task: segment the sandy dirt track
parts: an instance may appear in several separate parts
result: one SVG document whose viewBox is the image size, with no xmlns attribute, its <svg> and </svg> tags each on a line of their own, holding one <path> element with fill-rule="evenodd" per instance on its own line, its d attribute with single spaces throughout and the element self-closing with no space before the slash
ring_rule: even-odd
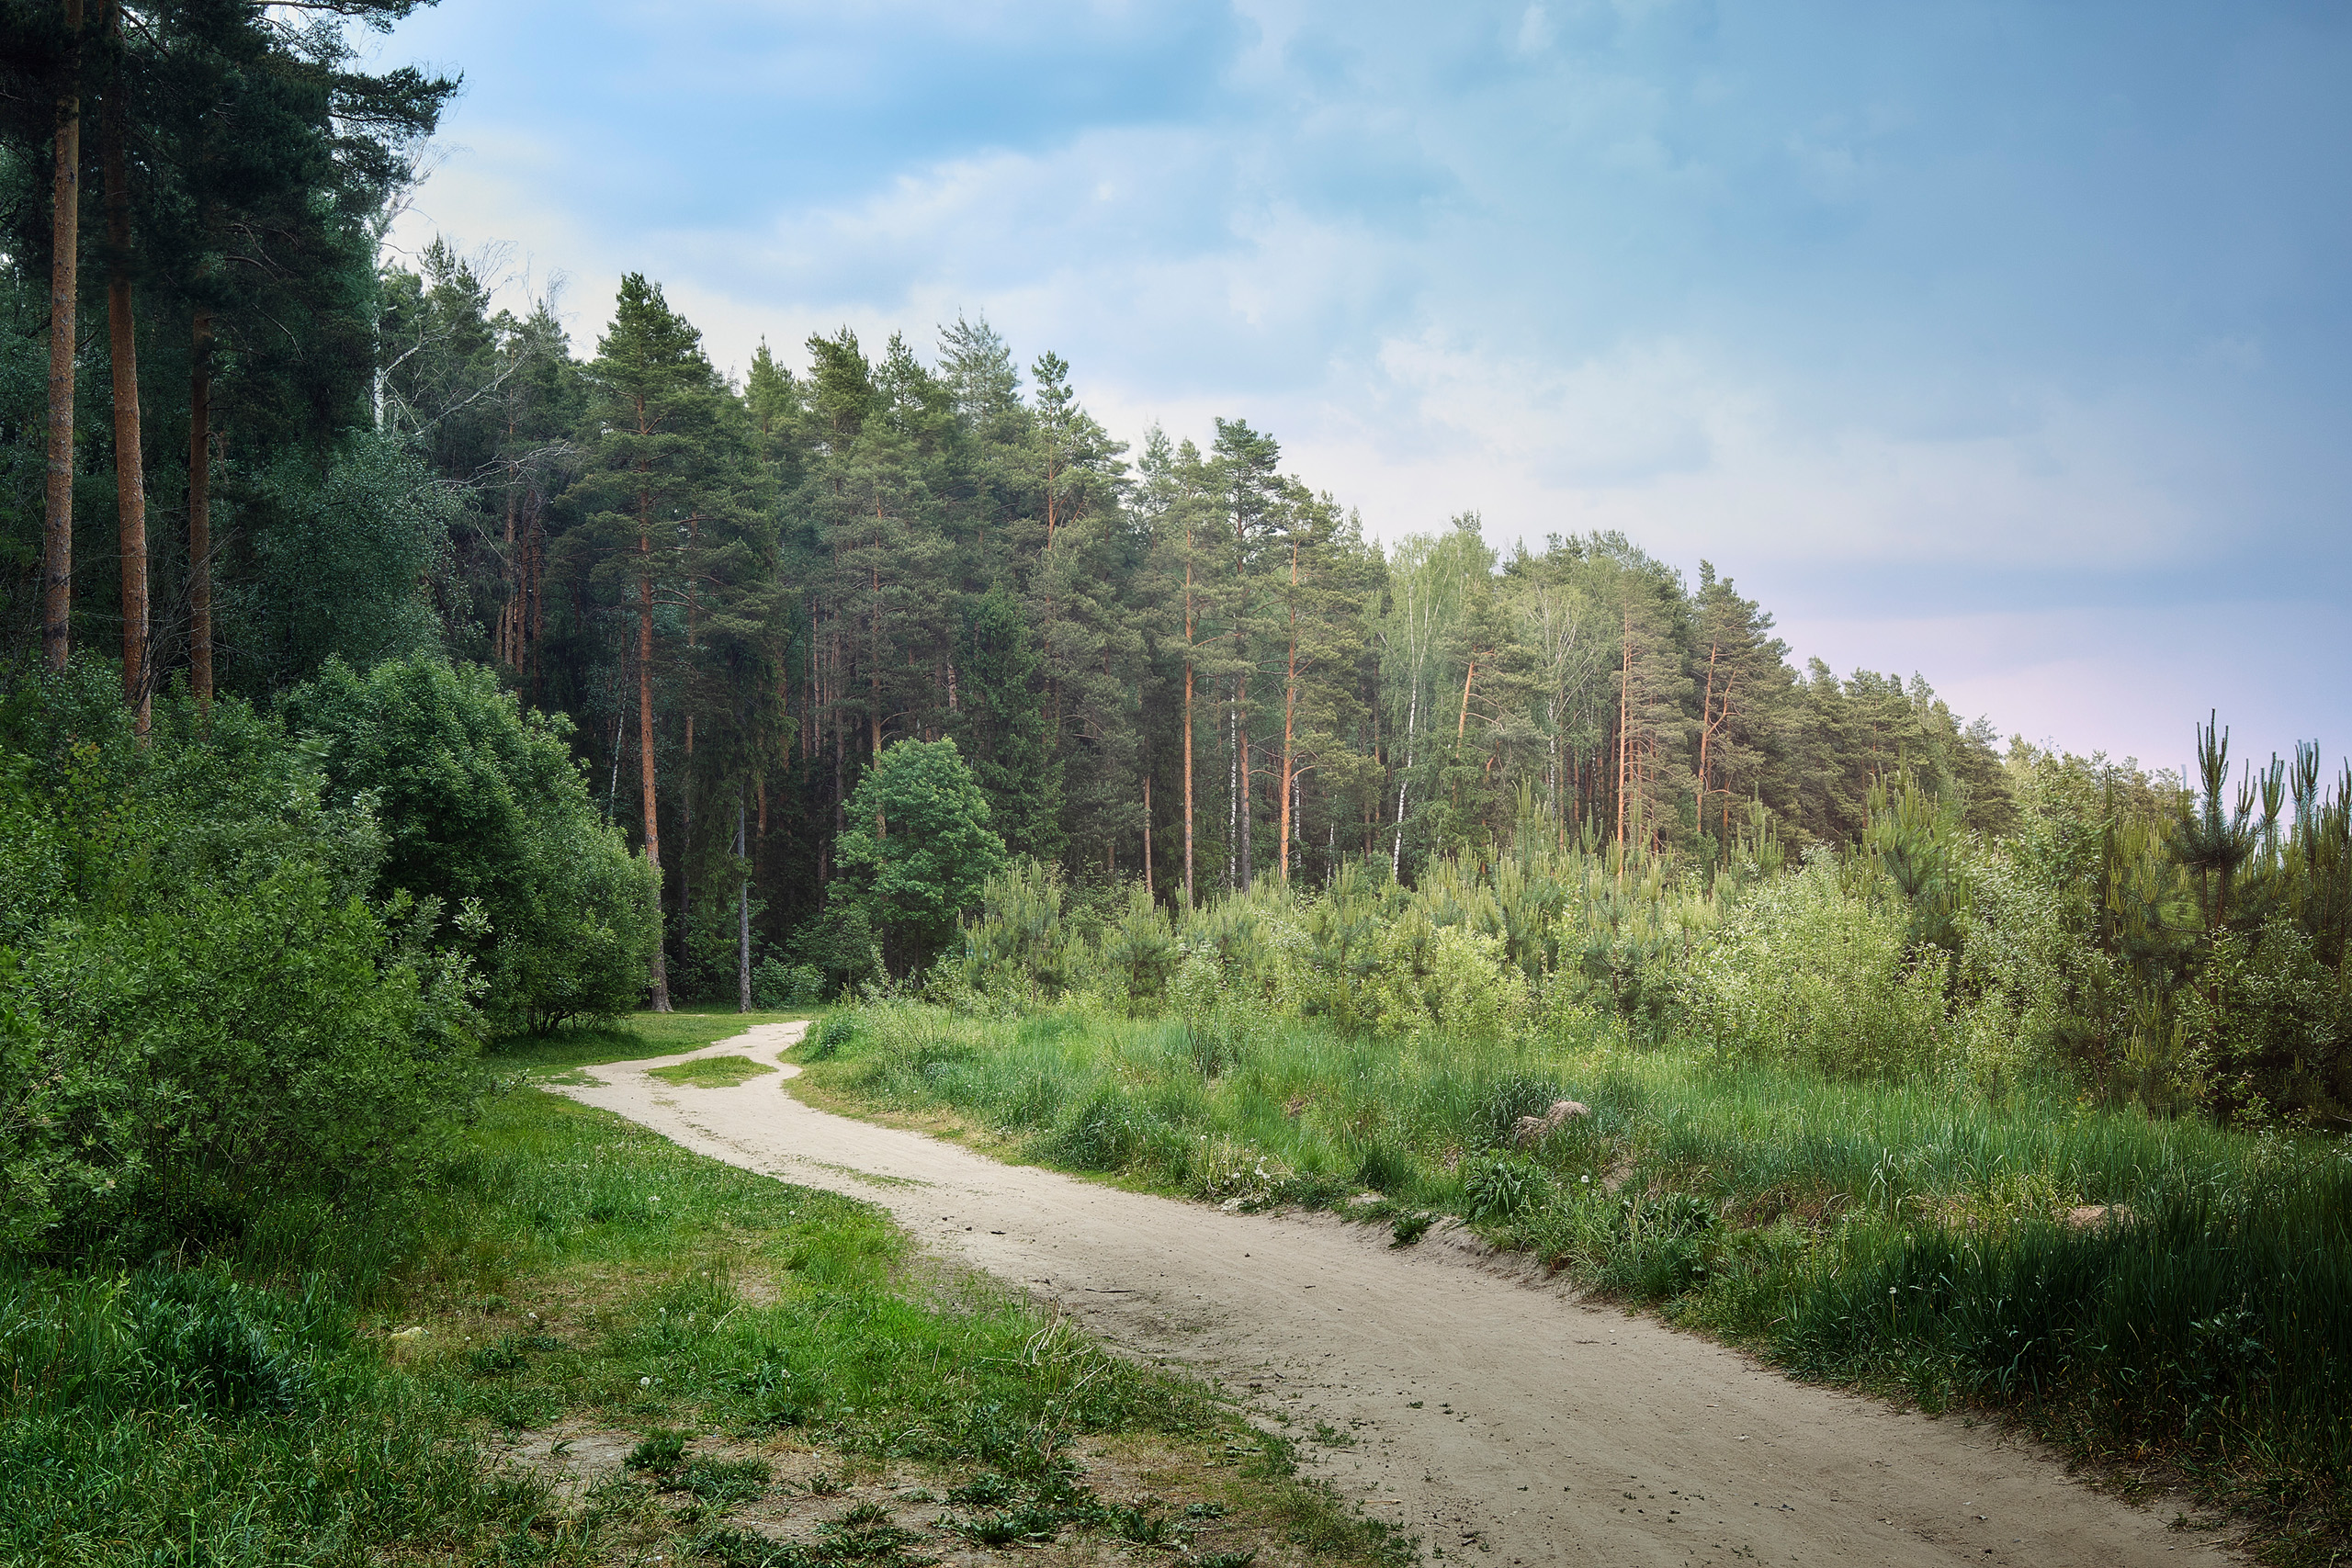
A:
<svg viewBox="0 0 2352 1568">
<path fill-rule="evenodd" d="M 935 1252 L 1024 1287 L 1133 1353 L 1181 1363 L 1211 1376 L 1295 1437 L 1327 1425 L 1357 1439 L 1352 1447 L 1300 1446 L 1345 1493 L 1444 1554 L 1501 1564 L 1889 1564 L 2178 1565 L 2238 1562 L 2210 1535 L 2165 1528 L 2176 1509 L 2139 1510 L 2079 1484 L 2036 1445 L 1788 1381 L 1742 1355 L 1544 1283 L 1443 1235 L 1391 1251 L 1385 1226 L 1350 1225 L 1329 1215 L 1249 1215 L 1119 1190 L 1038 1168 L 1003 1165 L 948 1141 L 865 1123 L 804 1106 L 765 1074 L 731 1089 L 673 1087 L 644 1070 L 705 1055 L 745 1055 L 773 1064 L 807 1026 L 779 1023 L 679 1056 L 585 1069 L 601 1083 L 560 1091 L 623 1115 L 713 1158 L 881 1204 Z"/>
</svg>

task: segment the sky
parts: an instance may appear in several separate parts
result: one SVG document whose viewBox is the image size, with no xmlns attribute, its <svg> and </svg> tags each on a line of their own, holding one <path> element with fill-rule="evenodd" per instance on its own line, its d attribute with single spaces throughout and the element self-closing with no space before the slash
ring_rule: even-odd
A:
<svg viewBox="0 0 2352 1568">
<path fill-rule="evenodd" d="M 378 63 L 424 62 L 466 78 L 392 245 L 414 250 L 436 233 L 491 256 L 519 295 L 557 279 L 577 349 L 591 353 L 623 272 L 646 272 L 738 370 L 763 337 L 793 366 L 808 333 L 850 325 L 876 349 L 896 330 L 927 355 L 944 322 L 985 316 L 1024 360 L 1057 351 L 1097 418 L 1132 442 L 1152 423 L 1205 442 L 1219 414 L 1272 432 L 1290 468 L 1391 540 L 1475 511 L 1494 545 L 1613 528 L 1695 580 L 1703 559 L 1774 613 L 1794 660 L 1922 675 L 1963 715 L 2038 743 L 2185 767 L 2198 720 L 2217 710 L 2244 757 L 2319 739 L 2334 773 L 2352 733 L 2352 8 L 2338 4 L 2004 3 L 1188 3 L 1134 0 L 799 5 L 781 0 L 445 0 L 368 44 Z"/>
</svg>

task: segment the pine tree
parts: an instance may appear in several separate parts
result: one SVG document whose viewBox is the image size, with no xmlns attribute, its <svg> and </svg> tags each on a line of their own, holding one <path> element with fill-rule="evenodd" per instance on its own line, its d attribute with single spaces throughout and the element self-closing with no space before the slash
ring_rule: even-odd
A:
<svg viewBox="0 0 2352 1568">
<path fill-rule="evenodd" d="M 658 875 L 662 866 L 658 797 L 656 685 L 656 605 L 684 608 L 689 578 L 685 547 L 686 521 L 710 497 L 719 411 L 729 402 L 702 351 L 697 332 L 669 308 L 659 286 L 634 272 L 623 278 L 613 322 L 592 366 L 589 423 L 582 437 L 589 466 L 571 491 L 584 521 L 564 539 L 575 570 L 613 597 L 628 601 L 637 622 L 634 655 L 643 852 Z M 666 956 L 657 948 L 650 972 L 651 1005 L 657 1012 L 670 1008 Z"/>
<path fill-rule="evenodd" d="M 1013 854 L 1057 860 L 1061 852 L 1060 797 L 1061 764 L 1048 744 L 1039 661 L 1019 604 L 1010 592 L 1000 586 L 966 603 L 958 644 L 959 703 L 953 732 L 992 809 L 992 821 Z"/>
<path fill-rule="evenodd" d="M 1717 856 L 1728 852 L 1734 796 L 1743 788 L 1760 796 L 1770 737 L 1792 696 L 1794 682 L 1786 663 L 1786 644 L 1770 636 L 1773 617 L 1737 594 L 1730 579 L 1718 580 L 1712 563 L 1702 560 L 1690 652 L 1690 677 L 1699 688 L 1694 770 L 1695 825 L 1700 835 L 1708 836 L 1711 818 Z"/>
</svg>

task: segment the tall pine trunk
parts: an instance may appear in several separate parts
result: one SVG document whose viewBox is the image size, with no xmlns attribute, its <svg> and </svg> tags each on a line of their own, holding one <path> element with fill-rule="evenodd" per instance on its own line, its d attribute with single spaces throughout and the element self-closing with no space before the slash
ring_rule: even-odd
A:
<svg viewBox="0 0 2352 1568">
<path fill-rule="evenodd" d="M 50 308 L 50 352 L 42 583 L 42 643 L 44 660 L 51 670 L 63 671 L 70 656 L 72 597 L 74 440 L 76 381 L 79 224 L 81 174 L 79 75 L 83 0 L 63 0 L 69 43 L 66 69 L 72 74 L 57 106 L 52 204 L 52 258 Z"/>
<path fill-rule="evenodd" d="M 739 881 L 739 1011 L 748 1013 L 752 1010 L 751 952 L 749 912 L 749 875 L 744 874 Z M 746 816 L 741 786 L 739 783 L 738 819 L 735 849 L 740 861 L 748 863 L 748 847 L 746 840 Z"/>
<path fill-rule="evenodd" d="M 1630 685 L 1630 660 L 1632 638 L 1630 608 L 1624 615 L 1617 757 L 1616 841 L 1623 846 L 1625 837 L 1628 728 Z"/>
<path fill-rule="evenodd" d="M 1250 741 L 1247 699 L 1247 671 L 1236 677 L 1234 730 L 1238 795 L 1238 886 L 1245 894 L 1251 887 L 1254 855 Z"/>
<path fill-rule="evenodd" d="M 657 902 L 661 867 L 650 672 L 653 649 L 653 607 L 650 494 L 640 491 L 638 672 L 641 796 L 645 849 L 648 861 L 657 876 Z M 666 939 L 658 942 L 651 960 L 650 1009 L 657 1013 L 672 1011 L 666 972 Z"/>
<path fill-rule="evenodd" d="M 1289 628 L 1283 745 L 1280 759 L 1280 845 L 1279 881 L 1286 887 L 1288 882 L 1293 812 L 1294 744 L 1295 707 L 1297 693 L 1297 657 L 1296 597 L 1298 561 L 1297 544 L 1293 541 L 1291 570 L 1292 603 L 1289 607 Z"/>
<path fill-rule="evenodd" d="M 152 685 L 148 666 L 149 616 L 145 499 L 130 254 L 131 237 L 122 74 L 119 62 L 122 24 L 119 0 L 110 0 L 107 12 L 108 37 L 117 57 L 114 75 L 103 101 L 101 124 L 108 251 L 108 320 L 119 506 L 124 696 L 133 712 L 135 732 L 144 740 L 151 724 Z"/>
<path fill-rule="evenodd" d="M 1401 843 L 1406 817 L 1409 776 L 1416 763 L 1414 746 L 1417 731 L 1419 671 L 1416 667 L 1409 671 L 1408 724 L 1406 732 L 1407 750 L 1404 768 L 1399 773 L 1395 833 L 1392 844 L 1392 878 L 1399 877 L 1401 865 Z"/>
<path fill-rule="evenodd" d="M 209 499 L 211 354 L 212 324 L 209 310 L 200 307 L 194 312 L 191 357 L 187 515 L 190 575 L 190 687 L 200 714 L 209 714 L 214 693 L 211 553 Z"/>
<path fill-rule="evenodd" d="M 507 590 L 507 602 L 501 611 L 493 648 L 493 657 L 512 668 L 519 664 L 524 564 L 516 553 L 518 491 L 511 468 L 504 501 L 504 519 L 502 549 L 503 573 Z M 514 423 L 510 417 L 507 436 L 510 446 L 514 439 Z"/>
<path fill-rule="evenodd" d="M 1186 537 L 1186 572 L 1185 606 L 1186 652 L 1184 678 L 1183 752 L 1183 874 L 1185 907 L 1188 911 L 1195 907 L 1195 873 L 1194 866 L 1195 822 L 1194 704 L 1195 671 L 1193 652 L 1196 626 L 1193 592 L 1192 535 L 1188 525 Z"/>
</svg>

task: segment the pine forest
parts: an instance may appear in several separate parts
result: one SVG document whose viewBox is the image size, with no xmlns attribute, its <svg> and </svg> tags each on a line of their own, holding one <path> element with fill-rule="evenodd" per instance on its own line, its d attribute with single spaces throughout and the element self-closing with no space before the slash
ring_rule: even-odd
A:
<svg viewBox="0 0 2352 1568">
<path fill-rule="evenodd" d="M 1009 341 L 978 308 L 878 333 L 783 321 L 740 363 L 671 299 L 658 253 L 599 299 L 532 278 L 484 235 L 398 246 L 459 75 L 380 61 L 418 0 L 0 0 L 0 1559 L 11 1562 L 702 1562 L 735 1568 L 912 1568 L 1076 1539 L 1203 1567 L 1416 1562 L 1442 1518 L 1527 1530 L 1515 1493 L 1453 1499 L 1430 1458 L 1410 1529 L 1298 1468 L 1351 1447 L 1358 1424 L 1469 1419 L 1436 1393 L 1384 1414 L 1253 1404 L 1096 1343 L 1125 1329 L 982 1272 L 1065 1267 L 1015 1245 L 926 1273 L 901 1179 L 820 1163 L 779 1181 L 717 1161 L 665 1096 L 943 1145 L 1161 1216 L 1125 1234 L 1314 1210 L 1380 1230 L 1364 1271 L 1450 1230 L 1606 1303 L 1714 1336 L 1800 1377 L 2001 1422 L 2282 1563 L 2336 1562 L 2352 1541 L 2352 769 L 2313 743 L 2249 757 L 2222 713 L 2179 714 L 2180 771 L 2016 738 L 1940 699 L 1925 672 L 1801 663 L 1729 559 L 1669 560 L 1624 533 L 1491 529 L 1475 507 L 1378 533 L 1363 475 L 1311 469 L 1242 401 L 1198 427 L 1109 428 L 1061 344 Z M 1827 1550 L 1793 1506 L 1708 1540 Z M 1601 1533 L 1592 1560 L 1669 1560 Z"/>
</svg>

